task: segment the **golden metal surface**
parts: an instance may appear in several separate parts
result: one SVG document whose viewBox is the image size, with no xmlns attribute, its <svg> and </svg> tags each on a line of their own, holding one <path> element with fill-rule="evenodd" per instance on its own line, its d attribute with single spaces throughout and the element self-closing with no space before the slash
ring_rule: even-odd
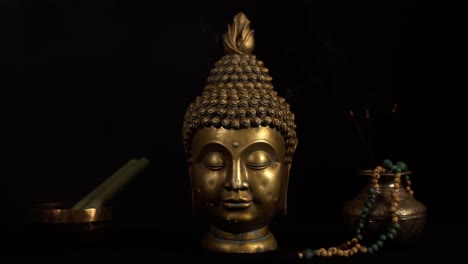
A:
<svg viewBox="0 0 468 264">
<path fill-rule="evenodd" d="M 68 207 L 61 203 L 43 203 L 36 206 L 29 208 L 27 218 L 28 222 L 32 223 L 55 224 L 63 224 L 86 223 L 112 221 L 112 208 L 110 207 L 93 208 L 79 209 L 71 209 L 71 207 Z"/>
<path fill-rule="evenodd" d="M 202 248 L 208 249 L 215 252 L 254 253 L 276 250 L 277 246 L 276 240 L 267 227 L 263 227 L 258 230 L 252 231 L 245 233 L 234 233 L 224 232 L 210 225 L 210 232 L 205 235 L 202 242 Z"/>
<path fill-rule="evenodd" d="M 194 213 L 202 214 L 209 220 L 211 227 L 203 239 L 202 246 L 205 250 L 230 253 L 252 253 L 277 250 L 276 238 L 270 232 L 268 226 L 273 217 L 279 212 L 286 214 L 288 181 L 292 160 L 297 144 L 295 117 L 285 99 L 277 94 L 271 83 L 272 79 L 262 61 L 257 59 L 252 53 L 254 46 L 253 32 L 250 28 L 250 22 L 242 12 L 234 17 L 234 24 L 228 26 L 228 31 L 224 36 L 224 49 L 227 54 L 215 63 L 203 91 L 188 108 L 184 117 L 183 140 L 188 163 L 192 192 L 192 204 Z"/>
<path fill-rule="evenodd" d="M 195 202 L 195 208 L 210 218 L 215 226 L 223 230 L 233 233 L 241 233 L 258 229 L 267 224 L 280 207 L 287 186 L 289 166 L 284 163 L 285 150 L 283 138 L 279 132 L 268 127 L 260 127 L 255 129 L 233 130 L 211 127 L 198 130 L 193 140 L 193 160 L 190 172 L 192 187 L 195 191 L 193 197 Z M 239 146 L 234 146 L 231 142 L 239 142 Z"/>
<path fill-rule="evenodd" d="M 228 31 L 223 36 L 223 46 L 226 54 L 240 54 L 238 55 L 252 54 L 254 47 L 254 30 L 250 30 L 250 22 L 245 15 L 241 12 L 235 16 L 233 25 L 228 25 Z"/>
<path fill-rule="evenodd" d="M 426 221 L 427 210 L 426 206 L 408 193 L 404 188 L 402 183 L 399 189 L 398 189 L 400 200 L 396 214 L 399 219 L 400 228 L 398 229 L 396 238 L 401 241 L 408 240 L 417 236 L 423 232 Z M 386 173 L 381 173 L 380 184 L 380 189 L 377 190 L 377 198 L 375 204 L 369 212 L 369 218 L 366 223 L 368 231 L 373 235 L 378 235 L 390 224 L 390 213 L 389 209 L 392 201 L 391 191 L 394 187 L 394 173 Z M 361 211 L 364 205 L 368 200 L 368 190 L 369 186 L 365 186 L 358 195 L 344 204 L 341 210 L 345 223 L 350 229 L 354 230 L 361 214 Z M 357 175 L 367 176 L 372 180 L 372 170 L 367 171 L 358 171 Z M 411 170 L 400 173 L 401 175 L 412 174 Z"/>
</svg>

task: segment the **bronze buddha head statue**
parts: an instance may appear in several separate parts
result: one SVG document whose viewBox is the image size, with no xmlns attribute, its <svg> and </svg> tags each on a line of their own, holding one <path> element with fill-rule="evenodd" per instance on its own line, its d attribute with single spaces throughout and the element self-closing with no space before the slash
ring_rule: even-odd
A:
<svg viewBox="0 0 468 264">
<path fill-rule="evenodd" d="M 202 248 L 211 251 L 230 253 L 253 253 L 277 250 L 276 240 L 268 227 L 274 216 L 279 212 L 286 214 L 286 201 L 289 176 L 292 160 L 297 144 L 295 117 L 285 99 L 277 94 L 271 83 L 272 79 L 262 61 L 252 54 L 254 46 L 253 32 L 250 28 L 250 22 L 242 12 L 234 17 L 234 24 L 228 26 L 228 32 L 223 35 L 225 55 L 214 64 L 202 93 L 189 106 L 184 117 L 183 132 L 183 141 L 188 160 L 192 195 L 192 207 L 195 212 L 207 217 L 211 225 L 202 242 Z"/>
</svg>

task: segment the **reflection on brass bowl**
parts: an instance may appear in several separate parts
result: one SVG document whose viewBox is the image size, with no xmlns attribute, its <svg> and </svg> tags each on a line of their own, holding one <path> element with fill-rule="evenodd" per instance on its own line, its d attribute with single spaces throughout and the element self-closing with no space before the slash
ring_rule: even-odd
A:
<svg viewBox="0 0 468 264">
<path fill-rule="evenodd" d="M 28 223 L 47 224 L 76 224 L 74 225 L 84 224 L 88 225 L 93 224 L 97 225 L 102 222 L 108 222 L 112 220 L 112 207 L 93 208 L 83 209 L 73 209 L 65 203 L 59 202 L 46 202 L 32 205 L 28 210 L 27 219 Z"/>
<path fill-rule="evenodd" d="M 28 237 L 27 243 L 30 243 L 31 248 L 36 250 L 40 253 L 54 251 L 55 253 L 60 252 L 64 252 L 64 250 L 75 250 L 80 247 L 89 247 L 95 245 L 108 244 L 112 228 L 112 207 L 93 208 L 83 209 L 71 209 L 71 205 L 67 203 L 57 202 L 46 202 L 31 205 L 26 212 L 26 229 Z"/>
</svg>

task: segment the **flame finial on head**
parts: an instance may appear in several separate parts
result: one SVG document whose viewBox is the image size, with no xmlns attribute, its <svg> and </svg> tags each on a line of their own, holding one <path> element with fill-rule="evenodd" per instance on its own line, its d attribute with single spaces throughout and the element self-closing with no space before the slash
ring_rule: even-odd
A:
<svg viewBox="0 0 468 264">
<path fill-rule="evenodd" d="M 223 45 L 224 49 L 227 54 L 236 54 L 243 55 L 252 54 L 254 47 L 254 30 L 250 30 L 250 22 L 243 12 L 239 12 L 234 18 L 234 23 L 228 26 L 228 30 L 223 36 Z"/>
</svg>

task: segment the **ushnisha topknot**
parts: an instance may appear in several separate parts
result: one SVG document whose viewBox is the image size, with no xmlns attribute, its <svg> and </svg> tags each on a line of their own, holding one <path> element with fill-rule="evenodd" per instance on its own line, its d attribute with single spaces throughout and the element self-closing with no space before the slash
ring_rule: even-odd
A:
<svg viewBox="0 0 468 264">
<path fill-rule="evenodd" d="M 185 114 L 183 126 L 183 140 L 185 151 L 190 161 L 191 155 L 191 143 L 194 133 L 201 128 L 213 126 L 217 128 L 234 129 L 243 129 L 262 126 L 268 126 L 280 131 L 285 141 L 286 152 L 285 163 L 291 163 L 297 144 L 295 117 L 285 99 L 277 94 L 272 84 L 272 79 L 262 61 L 257 59 L 252 53 L 254 47 L 253 30 L 250 30 L 250 22 L 242 12 L 235 16 L 233 25 L 228 25 L 228 32 L 223 35 L 225 55 L 214 64 L 201 95 L 196 97 L 195 101 L 190 104 Z"/>
</svg>

